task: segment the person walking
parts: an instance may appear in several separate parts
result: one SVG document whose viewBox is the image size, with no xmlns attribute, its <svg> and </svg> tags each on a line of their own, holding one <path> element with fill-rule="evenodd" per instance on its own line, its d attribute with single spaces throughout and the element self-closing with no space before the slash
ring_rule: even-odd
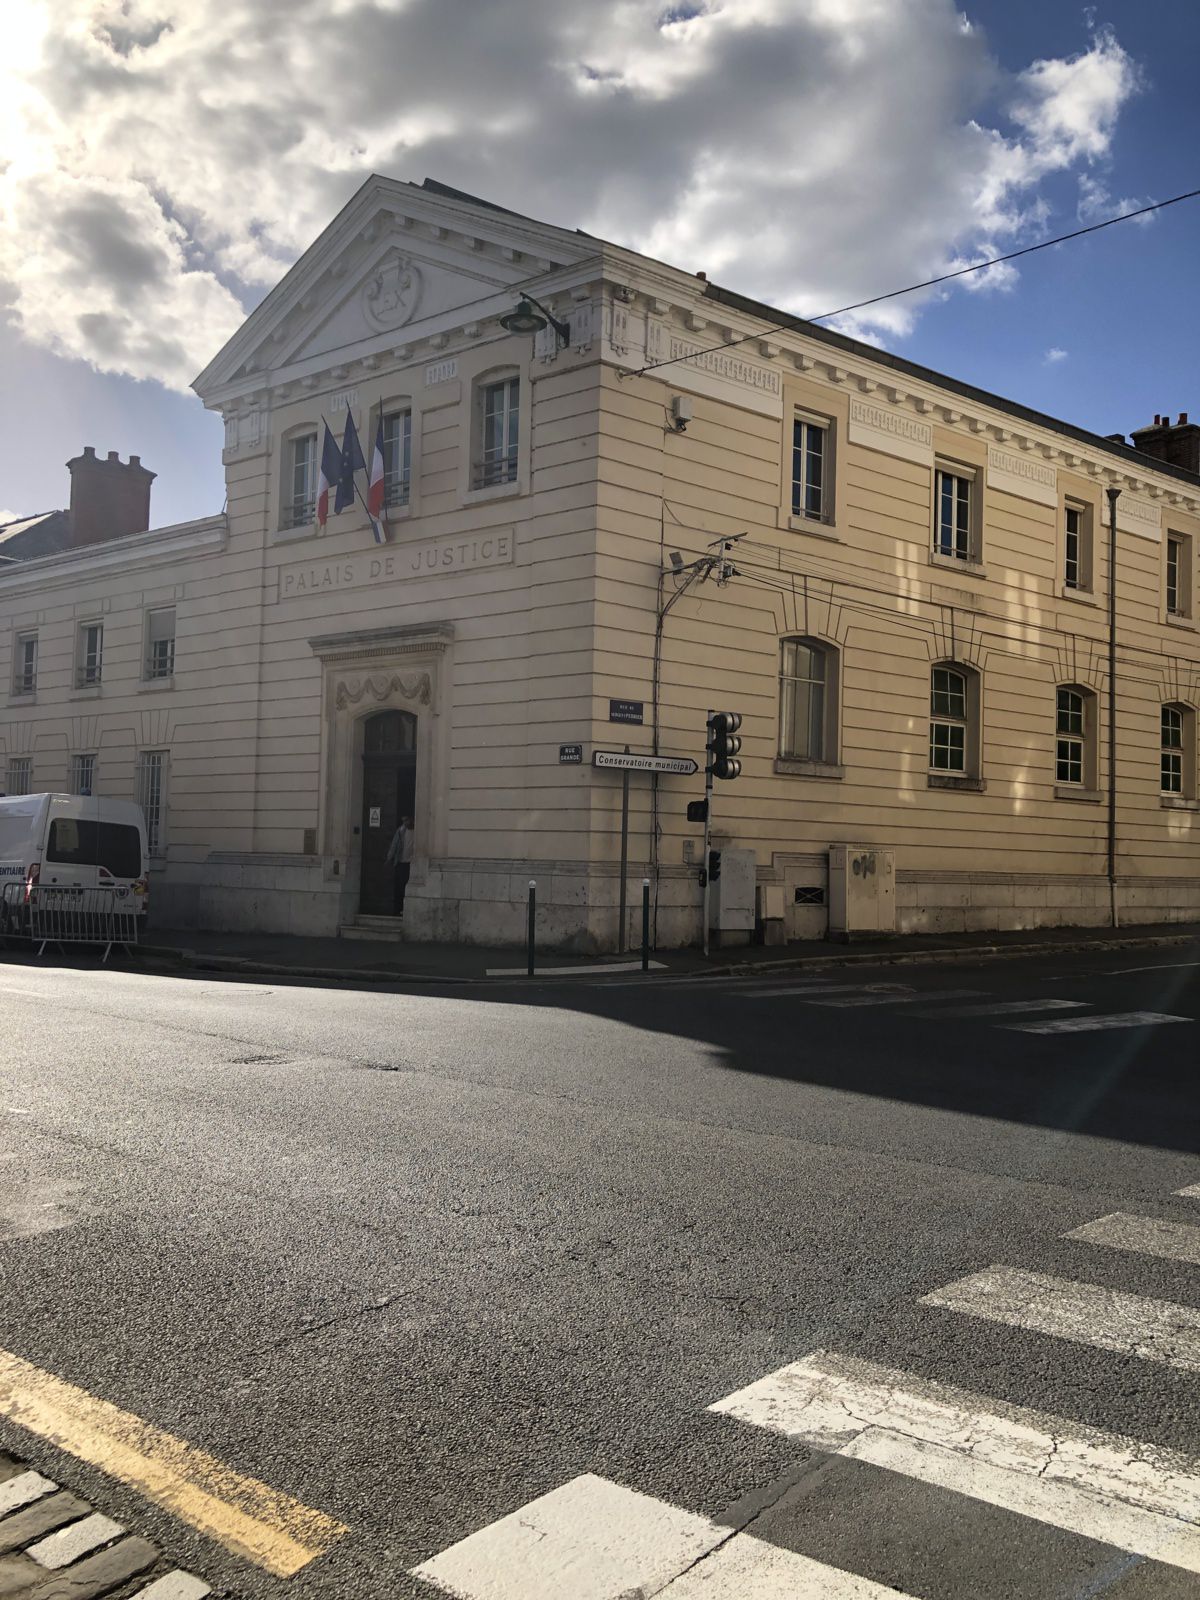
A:
<svg viewBox="0 0 1200 1600">
<path fill-rule="evenodd" d="M 405 895 L 410 875 L 413 849 L 413 817 L 402 816 L 388 849 L 386 861 L 393 868 L 394 900 L 394 916 L 403 919 Z"/>
</svg>

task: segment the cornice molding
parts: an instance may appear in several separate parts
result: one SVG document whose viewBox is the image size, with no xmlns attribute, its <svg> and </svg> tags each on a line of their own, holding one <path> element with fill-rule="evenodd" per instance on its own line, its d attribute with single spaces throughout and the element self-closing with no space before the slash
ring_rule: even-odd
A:
<svg viewBox="0 0 1200 1600">
<path fill-rule="evenodd" d="M 312 653 L 326 664 L 354 663 L 410 655 L 439 655 L 445 652 L 454 639 L 455 628 L 452 622 L 435 622 L 347 632 L 318 636 L 308 640 Z"/>
<path fill-rule="evenodd" d="M 0 567 L 0 594 L 20 593 L 28 589 L 54 588 L 75 583 L 82 578 L 132 565 L 139 569 L 176 560 L 180 557 L 219 552 L 226 548 L 228 541 L 228 523 L 225 514 L 215 517 L 148 531 L 123 538 L 21 562 L 13 571 Z"/>
</svg>

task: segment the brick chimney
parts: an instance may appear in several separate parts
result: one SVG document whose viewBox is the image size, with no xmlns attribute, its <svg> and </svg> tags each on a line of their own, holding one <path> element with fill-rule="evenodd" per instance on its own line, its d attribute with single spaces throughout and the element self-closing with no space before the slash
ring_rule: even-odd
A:
<svg viewBox="0 0 1200 1600">
<path fill-rule="evenodd" d="M 1136 450 L 1169 464 L 1200 475 L 1200 426 L 1189 422 L 1187 413 L 1181 413 L 1176 424 L 1172 426 L 1169 414 L 1156 415 L 1152 425 L 1132 432 L 1131 439 Z"/>
<path fill-rule="evenodd" d="M 105 460 L 98 459 L 94 447 L 86 446 L 81 454 L 67 463 L 71 478 L 70 512 L 72 548 L 86 546 L 145 531 L 149 528 L 150 489 L 155 474 L 142 466 L 138 456 L 132 454 L 127 463 L 122 463 L 117 452 L 111 450 Z"/>
</svg>

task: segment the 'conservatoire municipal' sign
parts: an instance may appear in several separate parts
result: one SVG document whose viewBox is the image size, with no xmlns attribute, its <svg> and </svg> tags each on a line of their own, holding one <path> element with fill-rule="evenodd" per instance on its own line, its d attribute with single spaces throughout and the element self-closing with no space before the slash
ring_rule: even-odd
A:
<svg viewBox="0 0 1200 1600">
<path fill-rule="evenodd" d="M 697 762 L 690 758 L 633 754 L 598 750 L 593 752 L 593 766 L 601 768 L 684 775 L 694 775 L 698 769 Z"/>
<path fill-rule="evenodd" d="M 337 590 L 391 582 L 402 583 L 420 578 L 451 575 L 476 568 L 508 564 L 514 560 L 515 538 L 511 530 L 406 544 L 333 560 L 311 560 L 278 569 L 278 599 L 289 599 Z"/>
</svg>

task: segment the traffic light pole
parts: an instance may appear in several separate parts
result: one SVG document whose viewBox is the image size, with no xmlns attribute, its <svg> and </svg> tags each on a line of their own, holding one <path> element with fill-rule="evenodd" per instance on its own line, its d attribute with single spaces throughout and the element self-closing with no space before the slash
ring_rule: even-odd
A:
<svg viewBox="0 0 1200 1600">
<path fill-rule="evenodd" d="M 702 931 L 703 953 L 707 959 L 709 952 L 710 900 L 710 840 L 714 755 L 706 750 L 704 839 L 702 860 L 703 864 L 703 884 Z M 713 714 L 711 707 L 707 713 L 706 728 L 706 743 Z"/>
</svg>

